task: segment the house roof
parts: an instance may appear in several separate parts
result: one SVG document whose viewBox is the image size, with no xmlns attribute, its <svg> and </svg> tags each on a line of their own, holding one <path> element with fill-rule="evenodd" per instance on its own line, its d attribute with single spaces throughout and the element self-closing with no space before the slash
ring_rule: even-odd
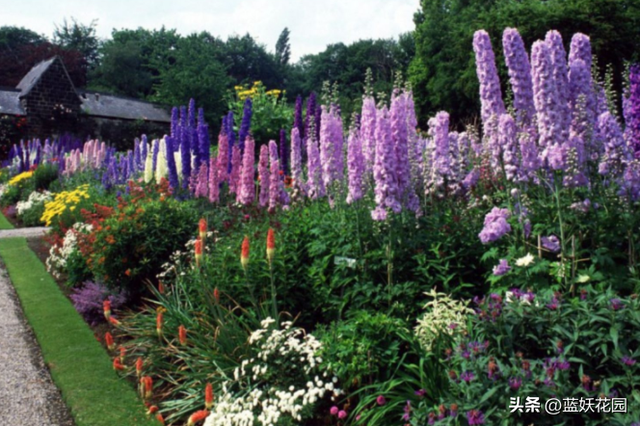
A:
<svg viewBox="0 0 640 426">
<path fill-rule="evenodd" d="M 23 96 L 29 93 L 42 76 L 54 62 L 57 57 L 53 57 L 49 59 L 41 62 L 34 66 L 22 79 L 16 88 L 21 91 Z"/>
<path fill-rule="evenodd" d="M 25 115 L 25 112 L 20 102 L 19 98 L 21 94 L 20 90 L 8 88 L 0 88 L 0 114 L 17 115 Z"/>
<path fill-rule="evenodd" d="M 82 103 L 81 108 L 84 113 L 91 116 L 110 118 L 114 118 L 135 120 L 140 119 L 144 120 L 169 123 L 171 118 L 167 110 L 151 103 L 139 100 L 96 92 L 82 91 L 78 91 Z"/>
</svg>

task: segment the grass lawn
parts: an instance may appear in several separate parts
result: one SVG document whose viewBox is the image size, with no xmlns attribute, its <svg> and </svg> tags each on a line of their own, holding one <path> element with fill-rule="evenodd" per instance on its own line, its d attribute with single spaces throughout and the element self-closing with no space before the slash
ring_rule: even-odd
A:
<svg viewBox="0 0 640 426">
<path fill-rule="evenodd" d="M 28 247 L 25 238 L 0 239 L 0 255 L 6 266 L 21 302 L 26 316 L 35 333 L 54 381 L 61 390 L 65 402 L 69 407 L 77 426 L 158 425 L 157 421 L 146 418 L 143 404 L 130 384 L 124 379 L 119 378 L 112 368 L 112 360 L 96 340 L 91 330 L 76 311 L 71 303 L 60 291 L 57 285 L 42 263 Z M 0 229 L 9 224 L 0 213 Z"/>
<path fill-rule="evenodd" d="M 14 228 L 13 226 L 4 215 L 0 212 L 0 230 L 12 229 Z"/>
</svg>

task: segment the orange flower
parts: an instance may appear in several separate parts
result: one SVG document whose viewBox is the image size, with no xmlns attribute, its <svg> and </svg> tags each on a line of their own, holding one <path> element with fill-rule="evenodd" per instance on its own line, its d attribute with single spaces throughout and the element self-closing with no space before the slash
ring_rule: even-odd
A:
<svg viewBox="0 0 640 426">
<path fill-rule="evenodd" d="M 180 325 L 178 330 L 179 334 L 179 340 L 181 345 L 186 345 L 187 337 L 187 332 L 186 328 L 182 325 Z"/>
<path fill-rule="evenodd" d="M 165 421 L 162 415 L 163 414 L 158 414 L 157 413 L 156 418 L 162 425 L 165 425 Z"/>
<path fill-rule="evenodd" d="M 200 266 L 202 262 L 202 255 L 203 245 L 202 241 L 199 236 L 196 240 L 195 245 L 195 252 L 196 266 Z"/>
<path fill-rule="evenodd" d="M 120 321 L 115 318 L 116 317 L 110 316 L 109 318 L 109 322 L 114 326 L 119 327 L 121 325 Z"/>
<path fill-rule="evenodd" d="M 132 270 L 128 269 L 125 271 L 125 275 L 129 276 L 131 275 L 131 271 Z"/>
<path fill-rule="evenodd" d="M 136 372 L 138 377 L 140 377 L 142 373 L 143 369 L 143 359 L 140 357 L 138 357 L 136 361 Z"/>
<path fill-rule="evenodd" d="M 267 236 L 267 246 L 266 253 L 267 251 L 267 256 L 270 266 L 272 263 L 273 259 L 275 255 L 275 239 L 274 230 L 271 228 L 269 228 Z"/>
<path fill-rule="evenodd" d="M 114 348 L 115 347 L 113 338 L 110 332 L 106 332 L 105 335 L 105 342 L 107 346 L 108 350 L 112 351 Z"/>
<path fill-rule="evenodd" d="M 162 334 L 163 320 L 163 314 L 162 312 L 158 312 L 157 314 L 156 323 L 156 328 L 158 336 L 161 336 Z"/>
<path fill-rule="evenodd" d="M 155 405 L 153 405 L 149 407 L 147 413 L 145 414 L 150 415 L 155 414 L 160 409 Z"/>
<path fill-rule="evenodd" d="M 191 415 L 188 420 L 187 426 L 195 426 L 196 423 L 206 419 L 210 413 L 209 411 L 205 410 L 200 410 Z"/>
<path fill-rule="evenodd" d="M 151 377 L 149 376 L 143 376 L 140 380 L 141 383 L 143 388 L 144 392 L 143 391 L 144 399 L 150 400 L 151 399 L 153 391 L 153 381 Z"/>
<path fill-rule="evenodd" d="M 248 236 L 245 236 L 242 245 L 241 258 L 241 262 L 242 266 L 245 271 L 247 270 L 249 261 L 250 245 Z"/>
<path fill-rule="evenodd" d="M 207 383 L 207 384 L 205 388 L 205 409 L 210 411 L 213 405 L 214 399 L 213 389 L 211 383 Z"/>
<path fill-rule="evenodd" d="M 113 361 L 113 366 L 114 370 L 118 371 L 122 371 L 125 370 L 125 366 L 121 363 L 120 358 L 116 357 Z"/>
<path fill-rule="evenodd" d="M 119 351 L 120 349 L 120 358 L 121 362 L 124 362 L 125 354 L 126 356 L 126 351 L 125 347 L 121 346 L 120 345 Z"/>
<path fill-rule="evenodd" d="M 104 315 L 106 320 L 109 321 L 111 314 L 111 302 L 108 300 L 104 300 L 103 303 L 103 309 Z"/>
<path fill-rule="evenodd" d="M 113 235 L 112 236 L 111 234 L 106 237 L 106 242 L 111 245 L 115 243 L 115 239 Z"/>
<path fill-rule="evenodd" d="M 202 241 L 205 241 L 207 233 L 207 223 L 206 219 L 202 218 L 199 221 L 199 236 Z"/>
<path fill-rule="evenodd" d="M 216 303 L 219 303 L 220 299 L 219 291 L 217 287 L 214 290 L 213 294 L 215 299 Z"/>
<path fill-rule="evenodd" d="M 165 290 L 164 288 L 164 284 L 160 281 L 158 285 L 158 291 L 160 294 L 164 294 Z"/>
</svg>

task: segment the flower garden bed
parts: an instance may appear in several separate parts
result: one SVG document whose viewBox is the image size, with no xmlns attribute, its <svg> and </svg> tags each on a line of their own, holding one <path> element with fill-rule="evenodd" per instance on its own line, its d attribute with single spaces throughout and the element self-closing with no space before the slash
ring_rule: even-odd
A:
<svg viewBox="0 0 640 426">
<path fill-rule="evenodd" d="M 157 421 L 177 425 L 418 425 L 541 424 L 636 425 L 640 418 L 640 394 L 637 389 L 640 316 L 637 227 L 640 222 L 640 66 L 630 67 L 628 88 L 622 95 L 605 91 L 606 84 L 591 76 L 590 39 L 581 33 L 572 38 L 568 55 L 558 32 L 551 31 L 527 51 L 516 29 L 505 29 L 503 41 L 512 96 L 503 96 L 488 33 L 478 30 L 473 43 L 482 97 L 482 127 L 452 131 L 446 111 L 436 114 L 425 133 L 418 131 L 411 90 L 398 83 L 387 103 L 374 99 L 368 78 L 361 113 L 346 126 L 333 92 L 307 98 L 305 115 L 301 98 L 290 112 L 274 90 L 237 88 L 242 119 L 236 128 L 233 111 L 226 116 L 214 148 L 203 115 L 192 103 L 173 110 L 171 134 L 160 140 L 137 139 L 129 152 L 119 153 L 99 141 L 88 141 L 80 150 L 32 141 L 13 148 L 0 201 L 31 203 L 21 214 L 50 224 L 52 246 L 45 262 L 50 272 L 67 287 L 78 312 L 98 329 L 115 370 L 131 380 Z M 555 416 L 510 406 L 529 397 L 570 401 L 573 397 L 598 406 L 598 411 L 563 412 Z M 253 138 L 267 129 L 270 115 L 282 128 L 277 142 Z M 620 398 L 626 398 L 626 412 L 611 409 Z"/>
</svg>

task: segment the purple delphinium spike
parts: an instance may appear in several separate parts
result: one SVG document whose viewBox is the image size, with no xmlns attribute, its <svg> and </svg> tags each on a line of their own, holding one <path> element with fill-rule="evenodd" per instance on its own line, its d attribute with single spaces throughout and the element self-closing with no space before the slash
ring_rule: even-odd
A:
<svg viewBox="0 0 640 426">
<path fill-rule="evenodd" d="M 242 162 L 242 155 L 239 148 L 236 144 L 232 149 L 232 167 L 231 172 L 229 175 L 229 193 L 236 194 L 239 188 L 239 184 Z"/>
<path fill-rule="evenodd" d="M 247 206 L 253 202 L 255 195 L 255 185 L 254 178 L 255 172 L 254 168 L 255 160 L 255 143 L 252 137 L 248 136 L 245 141 L 245 148 L 243 154 L 242 171 L 240 185 L 236 198 L 237 202 Z"/>
<path fill-rule="evenodd" d="M 628 197 L 633 201 L 640 199 L 640 159 L 635 157 L 632 161 L 627 164 L 623 177 L 620 194 L 626 197 Z"/>
<path fill-rule="evenodd" d="M 245 146 L 245 141 L 249 134 L 251 124 L 252 112 L 252 101 L 250 97 L 247 97 L 244 104 L 243 113 L 241 124 L 238 135 L 238 142 L 240 150 L 243 151 Z"/>
<path fill-rule="evenodd" d="M 315 125 L 313 122 L 307 130 L 307 141 L 306 145 L 307 153 L 307 171 L 308 177 L 307 188 L 308 194 L 311 199 L 325 196 L 325 189 L 322 177 L 322 169 L 317 139 L 315 138 Z"/>
<path fill-rule="evenodd" d="M 389 115 L 386 105 L 376 113 L 376 128 L 375 135 L 376 145 L 375 160 L 373 169 L 373 173 L 375 184 L 375 194 L 376 208 L 371 212 L 373 220 L 380 221 L 384 221 L 387 217 L 388 209 L 391 209 L 394 213 L 398 213 L 402 210 L 398 198 L 397 179 L 395 175 L 396 167 L 396 161 L 391 132 Z"/>
<path fill-rule="evenodd" d="M 532 72 L 534 95 L 534 100 L 537 116 L 539 139 L 538 144 L 540 148 L 545 150 L 552 149 L 559 150 L 563 142 L 561 131 L 561 123 L 559 121 L 559 116 L 556 109 L 559 101 L 558 95 L 553 77 L 553 66 L 548 45 L 543 41 L 535 41 L 532 47 Z M 565 162 L 561 161 L 553 168 L 562 168 Z M 546 152 L 543 152 L 543 158 L 547 157 Z"/>
<path fill-rule="evenodd" d="M 289 169 L 287 160 L 289 156 L 288 153 L 288 145 L 287 141 L 286 132 L 284 129 L 280 129 L 280 140 L 279 149 L 280 151 L 279 155 L 280 161 L 280 165 L 284 175 L 287 176 L 289 175 Z"/>
<path fill-rule="evenodd" d="M 363 157 L 361 140 L 359 136 L 360 133 L 355 125 L 353 125 L 350 131 L 348 139 L 347 156 L 348 178 L 348 195 L 346 201 L 349 205 L 363 197 L 363 181 L 364 165 L 365 161 Z"/>
<path fill-rule="evenodd" d="M 177 107 L 173 107 L 172 110 L 171 117 L 170 136 L 174 139 L 178 137 L 178 133 L 177 133 L 179 125 L 179 110 Z"/>
<path fill-rule="evenodd" d="M 270 181 L 269 160 L 269 150 L 267 145 L 262 145 L 260 149 L 258 171 L 259 178 L 260 182 L 259 205 L 262 207 L 266 207 L 269 202 Z"/>
<path fill-rule="evenodd" d="M 314 128 L 315 126 L 316 100 L 316 96 L 315 92 L 311 92 L 307 100 L 307 109 L 305 119 L 305 128 L 304 132 L 305 138 L 309 138 L 309 127 L 313 124 Z"/>
<path fill-rule="evenodd" d="M 426 189 L 428 193 L 436 192 L 444 188 L 445 180 L 452 174 L 451 166 L 450 149 L 449 144 L 450 140 L 449 131 L 449 113 L 442 111 L 428 121 L 429 134 L 432 138 L 433 148 L 431 154 L 431 166 L 430 175 L 427 181 Z"/>
<path fill-rule="evenodd" d="M 170 137 L 166 137 L 165 139 L 166 155 L 168 171 L 169 181 L 170 186 L 176 191 L 179 189 L 180 185 L 179 179 L 177 173 L 173 147 L 174 143 L 174 139 Z M 185 186 L 189 183 L 185 178 Z"/>
<path fill-rule="evenodd" d="M 302 98 L 299 94 L 296 99 L 294 117 L 294 121 L 293 128 L 298 129 L 299 135 L 302 140 L 304 137 L 304 125 L 303 123 Z"/>
<path fill-rule="evenodd" d="M 217 158 L 218 182 L 220 183 L 228 181 L 229 148 L 228 143 L 228 138 L 226 134 L 221 131 L 218 137 L 218 153 Z"/>
<path fill-rule="evenodd" d="M 190 134 L 190 129 L 186 127 L 181 127 L 181 140 L 180 151 L 182 167 L 182 184 L 183 188 L 187 187 L 190 181 L 191 175 L 191 158 L 190 139 L 189 132 Z"/>
<path fill-rule="evenodd" d="M 155 172 L 157 166 L 157 162 L 160 145 L 160 144 L 159 140 L 155 139 L 152 143 L 152 150 L 153 148 L 152 157 L 152 168 L 155 174 Z"/>
<path fill-rule="evenodd" d="M 570 105 L 572 116 L 570 134 L 571 148 L 575 149 L 579 165 L 585 164 L 591 150 L 596 149 L 592 145 L 592 135 L 595 129 L 595 98 L 592 86 L 592 80 L 590 68 L 582 59 L 574 59 L 570 64 L 569 78 L 570 94 Z"/>
<path fill-rule="evenodd" d="M 334 156 L 335 170 L 334 180 L 341 182 L 344 177 L 344 143 L 343 124 L 339 105 L 334 105 L 332 104 L 330 109 L 331 115 L 331 136 L 334 147 L 333 152 Z"/>
<path fill-rule="evenodd" d="M 198 118 L 197 131 L 199 147 L 199 162 L 202 163 L 209 164 L 210 156 L 210 146 L 209 129 L 204 117 L 204 111 L 201 107 L 198 111 Z"/>
<path fill-rule="evenodd" d="M 629 95 L 626 102 L 626 109 L 625 119 L 627 128 L 628 142 L 627 142 L 635 158 L 640 158 L 640 64 L 635 64 L 630 67 L 629 78 Z"/>
<path fill-rule="evenodd" d="M 531 69 L 529 59 L 522 39 L 516 28 L 506 28 L 503 33 L 503 45 L 505 60 L 507 66 L 514 97 L 513 101 L 516 112 L 516 120 L 520 129 L 525 129 L 529 127 L 532 122 L 535 111 L 533 99 L 533 88 L 531 78 Z"/>
<path fill-rule="evenodd" d="M 233 158 L 233 148 L 235 145 L 236 140 L 235 139 L 235 132 L 233 128 L 234 126 L 234 118 L 233 111 L 229 111 L 226 122 L 226 127 L 225 132 L 228 139 L 228 146 L 229 156 L 227 157 L 229 161 L 227 169 L 227 173 L 229 174 L 231 173 Z"/>
<path fill-rule="evenodd" d="M 216 158 L 210 158 L 209 164 L 209 168 L 208 185 L 209 183 L 208 192 L 208 197 L 210 202 L 215 203 L 219 202 L 219 192 L 218 167 L 218 163 Z"/>
<path fill-rule="evenodd" d="M 410 189 L 410 175 L 411 171 L 409 162 L 408 143 L 407 118 L 405 98 L 397 88 L 393 94 L 391 102 L 390 112 L 392 139 L 394 147 L 396 163 L 395 161 L 396 168 L 395 173 L 397 181 L 399 201 L 404 202 L 408 199 Z"/>
<path fill-rule="evenodd" d="M 135 169 L 136 172 L 140 170 L 141 170 L 141 157 L 140 142 L 138 138 L 135 138 L 134 143 L 134 152 L 133 154 Z"/>
<path fill-rule="evenodd" d="M 503 150 L 502 157 L 506 178 L 509 180 L 515 180 L 518 174 L 518 157 L 516 135 L 516 124 L 513 118 L 508 114 L 501 114 L 499 121 L 499 143 Z"/>
<path fill-rule="evenodd" d="M 570 63 L 577 59 L 584 61 L 590 71 L 591 70 L 592 64 L 592 51 L 589 37 L 584 34 L 580 33 L 575 33 L 572 37 L 570 45 L 569 59 L 569 63 Z"/>
<path fill-rule="evenodd" d="M 334 153 L 335 146 L 332 140 L 332 116 L 328 108 L 324 104 L 321 107 L 321 118 L 320 143 L 320 159 L 322 170 L 322 175 L 324 186 L 328 189 L 335 180 L 336 172 L 335 156 Z"/>
</svg>

